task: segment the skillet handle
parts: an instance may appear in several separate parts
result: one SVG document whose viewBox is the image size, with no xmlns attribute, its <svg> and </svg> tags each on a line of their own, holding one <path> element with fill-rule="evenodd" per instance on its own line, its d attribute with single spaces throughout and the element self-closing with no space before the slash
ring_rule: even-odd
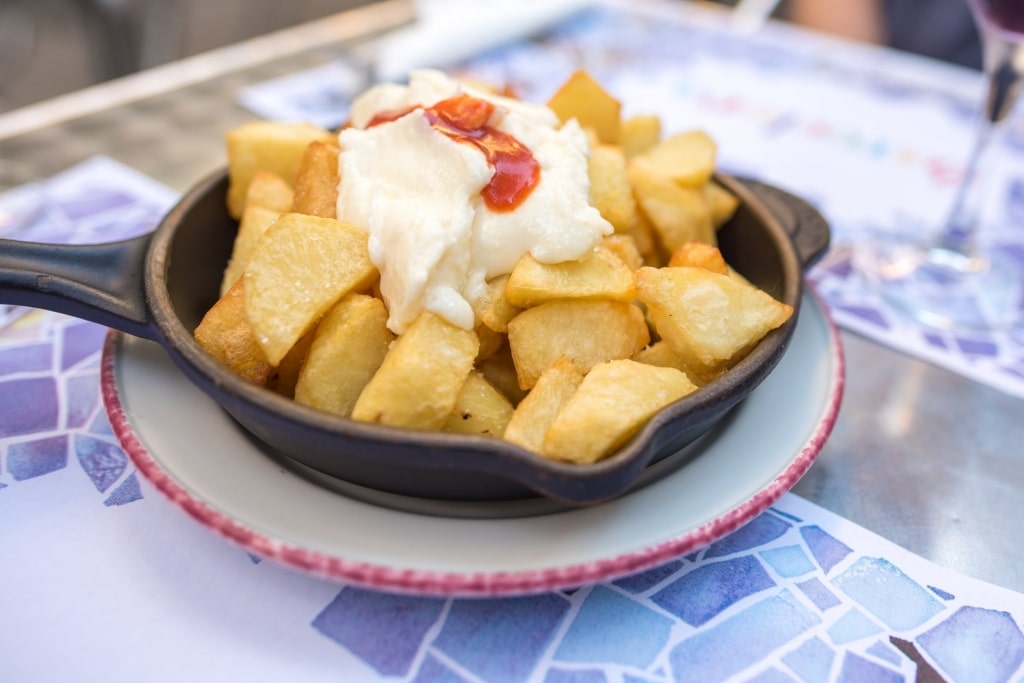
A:
<svg viewBox="0 0 1024 683">
<path fill-rule="evenodd" d="M 830 228 L 828 222 L 814 207 L 804 200 L 779 188 L 748 178 L 738 178 L 738 180 L 754 194 L 777 219 L 792 239 L 798 256 L 805 271 L 815 264 L 827 251 L 830 243 Z"/>
<path fill-rule="evenodd" d="M 0 239 L 0 303 L 42 308 L 98 323 L 142 338 L 157 339 L 157 333 L 147 311 L 144 281 L 145 259 L 152 233 L 122 241 L 87 245 L 59 245 Z"/>
</svg>

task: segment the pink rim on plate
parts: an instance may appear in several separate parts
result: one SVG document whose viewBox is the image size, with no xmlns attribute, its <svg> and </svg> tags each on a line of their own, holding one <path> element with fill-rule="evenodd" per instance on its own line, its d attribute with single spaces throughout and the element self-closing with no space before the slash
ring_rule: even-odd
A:
<svg viewBox="0 0 1024 683">
<path fill-rule="evenodd" d="M 845 382 L 845 360 L 837 328 L 821 298 L 808 286 L 809 293 L 817 302 L 828 328 L 829 348 L 834 374 L 822 415 L 807 441 L 782 472 L 747 500 L 709 522 L 663 542 L 598 560 L 532 570 L 501 572 L 451 572 L 398 568 L 349 559 L 299 546 L 270 537 L 244 525 L 192 494 L 161 467 L 143 445 L 133 427 L 123 404 L 116 377 L 116 352 L 119 333 L 109 332 L 104 345 L 101 369 L 102 396 L 114 433 L 140 473 L 166 497 L 200 523 L 250 552 L 313 575 L 378 590 L 426 595 L 463 596 L 502 596 L 536 593 L 615 579 L 644 570 L 697 550 L 734 531 L 762 513 L 796 484 L 816 459 L 832 430 L 839 411 Z"/>
</svg>

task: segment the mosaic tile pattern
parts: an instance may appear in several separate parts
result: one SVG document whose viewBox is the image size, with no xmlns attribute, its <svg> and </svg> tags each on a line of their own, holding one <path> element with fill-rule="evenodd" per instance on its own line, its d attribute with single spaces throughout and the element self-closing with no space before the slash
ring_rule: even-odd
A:
<svg viewBox="0 0 1024 683">
<path fill-rule="evenodd" d="M 1005 681 L 1023 673 L 1024 639 L 1020 626 L 1020 600 L 1017 614 L 962 603 L 952 592 L 929 587 L 887 559 L 852 549 L 817 523 L 792 514 L 815 509 L 790 495 L 750 525 L 695 555 L 613 583 L 585 587 L 573 592 L 491 600 L 450 600 L 382 595 L 346 586 L 312 623 L 315 630 L 358 656 L 386 679 L 418 681 L 641 681 L 655 683 L 734 680 L 779 681 L 922 681 L 918 659 L 944 681 Z"/>
</svg>

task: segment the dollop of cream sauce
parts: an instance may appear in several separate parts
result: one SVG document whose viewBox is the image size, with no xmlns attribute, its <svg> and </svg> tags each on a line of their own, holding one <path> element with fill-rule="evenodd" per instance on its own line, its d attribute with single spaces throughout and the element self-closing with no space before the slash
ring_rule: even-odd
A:
<svg viewBox="0 0 1024 683">
<path fill-rule="evenodd" d="M 464 329 L 472 329 L 476 322 L 472 303 L 485 292 L 486 281 L 509 272 L 527 252 L 543 264 L 579 259 L 614 229 L 589 202 L 588 140 L 575 119 L 563 125 L 549 108 L 472 89 L 436 70 L 413 71 L 408 85 L 384 84 L 371 88 L 352 103 L 349 125 L 339 133 L 340 147 L 337 217 L 369 231 L 369 256 L 381 273 L 380 289 L 389 312 L 388 327 L 398 335 L 425 309 Z M 479 149 L 472 145 L 459 142 L 433 128 L 422 109 L 464 93 L 496 104 L 488 124 L 515 137 L 530 150 L 540 166 L 539 182 L 514 210 L 497 212 L 488 208 L 480 194 L 495 172 Z M 410 110 L 399 118 L 367 127 L 379 113 Z"/>
</svg>

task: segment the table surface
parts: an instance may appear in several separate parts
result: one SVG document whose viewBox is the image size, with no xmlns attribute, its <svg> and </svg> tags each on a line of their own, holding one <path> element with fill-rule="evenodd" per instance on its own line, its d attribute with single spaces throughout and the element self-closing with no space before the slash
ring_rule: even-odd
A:
<svg viewBox="0 0 1024 683">
<path fill-rule="evenodd" d="M 1024 469 L 1020 465 L 1024 435 L 1021 400 L 851 333 L 842 332 L 848 375 L 840 419 L 816 463 L 796 486 L 794 492 L 944 567 L 1018 591 L 1024 591 L 1024 547 L 1017 539 L 1024 514 Z M 180 191 L 223 163 L 223 132 L 254 116 L 236 103 L 239 88 L 336 60 L 352 45 L 402 20 L 404 10 L 391 2 L 350 14 L 347 20 L 334 19 L 263 41 L 261 50 L 223 51 L 107 86 L 26 111 L 0 116 L 0 158 L 19 160 L 36 174 L 47 176 L 98 153 L 112 157 Z"/>
</svg>

